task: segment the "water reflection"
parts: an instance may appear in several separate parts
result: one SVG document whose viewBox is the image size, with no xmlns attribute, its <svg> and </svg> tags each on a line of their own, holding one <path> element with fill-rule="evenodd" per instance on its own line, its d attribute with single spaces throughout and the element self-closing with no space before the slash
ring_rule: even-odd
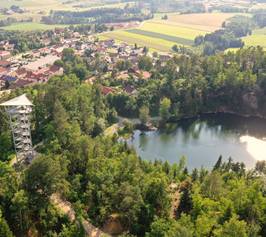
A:
<svg viewBox="0 0 266 237">
<path fill-rule="evenodd" d="M 250 136 L 246 135 L 247 136 L 241 136 L 239 141 L 246 144 L 246 149 L 249 154 L 256 160 L 266 160 L 266 141 Z"/>
<path fill-rule="evenodd" d="M 266 141 L 262 139 L 266 136 L 266 120 L 246 118 L 230 115 L 212 115 L 210 116 L 205 116 L 195 119 L 189 119 L 181 121 L 175 124 L 170 124 L 163 130 L 152 132 L 148 132 L 143 134 L 139 131 L 135 131 L 133 138 L 127 142 L 135 147 L 138 154 L 143 158 L 149 160 L 159 159 L 163 160 L 167 160 L 172 163 L 177 162 L 183 154 L 188 158 L 187 163 L 189 168 L 199 167 L 204 166 L 208 168 L 212 167 L 221 154 L 224 160 L 231 156 L 235 161 L 244 162 L 248 168 L 254 167 L 256 160 L 266 159 Z"/>
</svg>

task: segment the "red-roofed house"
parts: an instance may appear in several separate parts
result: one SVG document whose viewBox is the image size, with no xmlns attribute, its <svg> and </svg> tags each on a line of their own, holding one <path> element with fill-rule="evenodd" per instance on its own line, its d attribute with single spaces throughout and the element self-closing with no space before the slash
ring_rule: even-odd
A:
<svg viewBox="0 0 266 237">
<path fill-rule="evenodd" d="M 17 81 L 11 84 L 9 88 L 10 89 L 12 89 L 24 87 L 33 83 L 31 80 L 17 80 Z"/>
<path fill-rule="evenodd" d="M 142 79 L 146 79 L 145 80 L 150 78 L 151 77 L 151 73 L 147 71 L 142 71 L 138 70 L 136 71 L 135 72 L 136 76 Z"/>
<path fill-rule="evenodd" d="M 3 67 L 7 68 L 11 66 L 11 62 L 4 60 L 0 60 L 0 66 Z"/>
<path fill-rule="evenodd" d="M 16 75 L 20 78 L 25 77 L 27 73 L 27 70 L 24 68 L 20 68 L 15 71 Z"/>
<path fill-rule="evenodd" d="M 0 51 L 0 59 L 2 60 L 9 59 L 7 58 L 11 57 L 11 53 L 8 51 Z"/>
<path fill-rule="evenodd" d="M 59 75 L 57 76 L 63 75 L 63 68 L 55 65 L 51 65 L 53 66 L 50 66 L 49 70 L 49 74 L 52 75 Z"/>
<path fill-rule="evenodd" d="M 147 71 L 142 71 L 141 75 L 142 73 L 142 78 L 145 79 L 149 79 L 151 77 L 151 73 Z"/>
<path fill-rule="evenodd" d="M 115 90 L 113 88 L 105 86 L 102 86 L 101 90 L 104 95 L 107 95 L 111 93 L 115 92 Z"/>
<path fill-rule="evenodd" d="M 0 66 L 0 76 L 3 75 L 7 74 L 8 70 L 8 69 Z"/>
</svg>

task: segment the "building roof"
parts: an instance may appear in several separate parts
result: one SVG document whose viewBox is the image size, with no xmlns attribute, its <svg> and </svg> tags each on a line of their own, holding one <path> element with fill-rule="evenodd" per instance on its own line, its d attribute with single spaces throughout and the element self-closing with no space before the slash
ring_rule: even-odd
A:
<svg viewBox="0 0 266 237">
<path fill-rule="evenodd" d="M 115 92 L 115 90 L 113 88 L 105 86 L 104 85 L 101 89 L 102 93 L 105 95 L 107 95 L 111 93 Z"/>
<path fill-rule="evenodd" d="M 11 55 L 9 51 L 0 51 L 0 56 L 4 56 Z"/>
<path fill-rule="evenodd" d="M 23 94 L 23 95 L 16 97 L 10 100 L 0 104 L 0 106 L 12 106 L 27 105 L 31 106 L 33 105 L 26 96 L 26 94 Z"/>
<path fill-rule="evenodd" d="M 143 80 L 144 79 L 149 79 L 151 76 L 150 72 L 146 71 L 142 71 Z"/>
<path fill-rule="evenodd" d="M 5 68 L 0 66 L 0 73 L 5 73 L 9 71 Z"/>
<path fill-rule="evenodd" d="M 24 68 L 26 68 L 28 70 L 36 71 L 43 67 L 46 67 L 47 64 L 51 65 L 57 60 L 61 58 L 55 55 L 48 55 L 46 56 L 41 58 L 24 66 Z"/>
<path fill-rule="evenodd" d="M 135 87 L 131 85 L 127 85 L 124 87 L 124 91 L 128 94 L 131 94 L 136 91 Z"/>
<path fill-rule="evenodd" d="M 35 79 L 22 79 L 18 80 L 14 83 L 11 84 L 9 88 L 12 89 L 18 88 L 20 87 L 24 87 L 28 85 L 33 84 Z"/>
<path fill-rule="evenodd" d="M 53 66 L 50 66 L 49 71 L 53 73 L 54 73 L 60 70 L 62 68 L 60 67 L 55 65 L 51 65 Z"/>
<path fill-rule="evenodd" d="M 13 76 L 5 75 L 4 75 L 0 77 L 0 80 L 11 82 L 13 82 L 17 80 L 17 78 Z"/>
<path fill-rule="evenodd" d="M 11 62 L 4 60 L 0 60 L 0 66 L 3 67 L 7 67 L 11 65 Z"/>
</svg>

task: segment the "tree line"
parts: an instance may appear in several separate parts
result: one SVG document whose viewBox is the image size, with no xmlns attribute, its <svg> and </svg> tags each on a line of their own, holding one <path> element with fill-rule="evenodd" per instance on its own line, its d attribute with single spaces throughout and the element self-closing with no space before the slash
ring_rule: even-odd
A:
<svg viewBox="0 0 266 237">
<path fill-rule="evenodd" d="M 123 8 L 99 8 L 83 11 L 52 11 L 49 16 L 42 17 L 42 22 L 49 24 L 83 24 L 98 23 L 98 24 L 118 22 L 137 21 L 141 21 L 146 20 L 152 17 L 152 15 L 148 13 L 143 13 L 141 9 L 137 7 L 125 7 Z"/>
</svg>

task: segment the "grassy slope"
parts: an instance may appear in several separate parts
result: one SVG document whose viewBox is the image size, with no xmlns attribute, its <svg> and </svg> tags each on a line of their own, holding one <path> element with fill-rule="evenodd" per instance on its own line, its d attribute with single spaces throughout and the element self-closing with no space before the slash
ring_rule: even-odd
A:
<svg viewBox="0 0 266 237">
<path fill-rule="evenodd" d="M 48 25 L 34 22 L 30 22 L 28 23 L 21 23 L 13 24 L 9 26 L 3 27 L 1 29 L 12 31 L 26 31 L 43 30 L 48 30 L 56 28 L 56 27 L 61 28 L 66 27 L 66 25 Z"/>
<path fill-rule="evenodd" d="M 264 48 L 266 48 L 266 27 L 262 29 L 260 29 L 254 30 L 252 34 L 253 35 L 248 36 L 243 38 L 243 42 L 244 41 L 246 46 L 255 46 L 259 45 L 263 47 Z"/>
</svg>

